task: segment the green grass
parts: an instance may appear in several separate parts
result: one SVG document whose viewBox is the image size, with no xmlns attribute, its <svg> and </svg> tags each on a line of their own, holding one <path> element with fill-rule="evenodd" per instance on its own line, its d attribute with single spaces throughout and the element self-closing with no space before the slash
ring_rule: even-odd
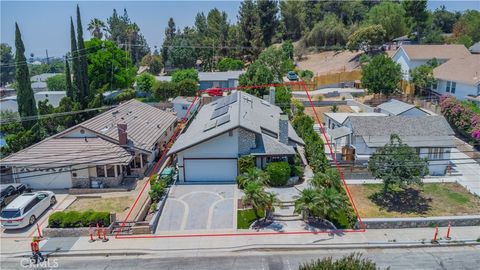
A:
<svg viewBox="0 0 480 270">
<path fill-rule="evenodd" d="M 251 224 L 256 220 L 255 214 L 253 209 L 247 209 L 243 210 L 237 210 L 237 229 L 249 229 Z M 264 213 L 259 213 L 261 217 L 264 217 Z"/>
</svg>

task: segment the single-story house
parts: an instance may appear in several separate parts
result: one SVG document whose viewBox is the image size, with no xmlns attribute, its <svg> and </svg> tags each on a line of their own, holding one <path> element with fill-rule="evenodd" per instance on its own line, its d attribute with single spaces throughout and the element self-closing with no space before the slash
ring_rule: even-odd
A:
<svg viewBox="0 0 480 270">
<path fill-rule="evenodd" d="M 245 72 L 243 71 L 226 71 L 224 72 L 198 72 L 199 82 L 199 89 L 204 90 L 210 88 L 233 88 L 238 86 L 239 76 Z M 170 76 L 155 76 L 157 81 L 171 81 L 172 77 Z"/>
<path fill-rule="evenodd" d="M 381 147 L 389 143 L 391 134 L 397 134 L 401 138 L 403 143 L 415 148 L 420 157 L 428 159 L 429 171 L 431 175 L 444 175 L 450 162 L 449 161 L 451 149 L 455 147 L 453 139 L 454 132 L 449 125 L 443 116 L 430 116 L 416 117 L 394 116 L 350 116 L 345 122 L 344 127 L 348 129 L 348 138 L 345 145 L 349 145 L 355 149 L 355 161 L 366 164 L 368 160 L 378 147 Z"/>
<path fill-rule="evenodd" d="M 235 91 L 231 94 L 218 99 L 203 106 L 192 121 L 186 132 L 180 135 L 167 154 L 176 156 L 180 182 L 234 182 L 238 174 L 237 163 L 238 158 L 245 155 L 252 155 L 256 157 L 256 166 L 263 169 L 269 162 L 290 159 L 296 154 L 295 148 L 299 145 L 304 145 L 303 141 L 297 134 L 279 107 L 252 95 L 239 91 Z"/>
<path fill-rule="evenodd" d="M 418 108 L 414 105 L 403 102 L 395 99 L 392 99 L 379 105 L 375 108 L 381 113 L 383 113 L 387 115 L 394 116 L 403 116 L 416 117 L 429 115 L 430 114 L 426 112 L 420 108 Z"/>
<path fill-rule="evenodd" d="M 471 54 L 467 56 L 452 59 L 437 67 L 433 71 L 433 75 L 437 82 L 430 86 L 430 90 L 440 95 L 444 95 L 445 94 L 455 96 L 457 99 L 464 100 L 469 96 L 474 98 L 480 96 L 480 54 Z"/>
<path fill-rule="evenodd" d="M 39 101 L 43 101 L 48 100 L 49 104 L 50 104 L 55 107 L 58 107 L 62 98 L 67 96 L 65 91 L 39 91 L 41 92 L 36 92 L 35 91 L 34 96 L 37 106 Z M 0 99 L 0 111 L 7 111 L 18 112 L 17 96 L 15 95 L 11 96 Z"/>
<path fill-rule="evenodd" d="M 139 177 L 143 176 L 147 168 L 153 164 L 173 134 L 177 121 L 176 117 L 172 114 L 136 100 L 130 100 L 75 126 L 0 160 L 2 166 L 11 168 L 15 182 L 25 183 L 36 189 L 86 188 L 98 186 L 110 187 L 120 185 L 125 176 Z"/>
<path fill-rule="evenodd" d="M 393 61 L 400 64 L 404 80 L 409 81 L 410 79 L 410 70 L 427 63 L 430 60 L 435 58 L 441 65 L 451 59 L 465 57 L 472 55 L 464 45 L 450 44 L 446 45 L 401 45 L 392 57 Z"/>
<path fill-rule="evenodd" d="M 172 100 L 173 108 L 173 109 L 176 114 L 176 115 L 179 120 L 183 118 L 187 112 L 191 105 L 195 99 L 195 97 L 190 97 L 178 96 Z M 192 114 L 193 115 L 196 109 L 199 105 L 199 101 L 191 109 L 190 111 L 190 115 L 187 117 L 190 118 Z"/>
</svg>

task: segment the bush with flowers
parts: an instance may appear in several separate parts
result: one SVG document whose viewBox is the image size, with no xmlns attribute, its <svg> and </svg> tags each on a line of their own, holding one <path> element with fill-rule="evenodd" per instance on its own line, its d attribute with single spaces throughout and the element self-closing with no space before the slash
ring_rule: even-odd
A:
<svg viewBox="0 0 480 270">
<path fill-rule="evenodd" d="M 441 111 L 449 123 L 456 129 L 464 134 L 469 136 L 478 143 L 480 143 L 480 114 L 471 109 L 468 105 L 463 104 L 453 96 L 444 95 L 440 99 L 440 105 Z"/>
</svg>

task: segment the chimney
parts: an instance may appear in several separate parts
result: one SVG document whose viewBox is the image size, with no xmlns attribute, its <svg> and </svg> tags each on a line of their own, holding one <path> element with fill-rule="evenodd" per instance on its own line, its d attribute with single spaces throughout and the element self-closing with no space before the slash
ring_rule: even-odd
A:
<svg viewBox="0 0 480 270">
<path fill-rule="evenodd" d="M 128 142 L 127 135 L 127 124 L 121 123 L 123 124 L 119 123 L 117 125 L 119 141 L 120 146 L 121 145 L 127 145 L 127 140 Z"/>
<path fill-rule="evenodd" d="M 283 143 L 284 144 L 288 144 L 288 115 L 283 113 L 281 113 L 279 119 L 279 142 Z"/>
<path fill-rule="evenodd" d="M 270 87 L 269 90 L 269 100 L 268 100 L 270 104 L 275 105 L 275 87 Z"/>
</svg>

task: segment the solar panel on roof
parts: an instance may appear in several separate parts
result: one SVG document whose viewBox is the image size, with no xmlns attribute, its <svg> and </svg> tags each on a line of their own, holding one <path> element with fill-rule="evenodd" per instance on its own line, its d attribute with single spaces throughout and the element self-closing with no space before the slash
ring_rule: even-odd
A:
<svg viewBox="0 0 480 270">
<path fill-rule="evenodd" d="M 206 123 L 204 128 L 203 131 L 207 131 L 214 128 L 215 127 L 216 127 L 217 120 L 213 120 L 215 121 L 210 121 L 207 123 Z"/>
<path fill-rule="evenodd" d="M 230 114 L 226 114 L 228 115 L 225 115 L 219 118 L 217 122 L 217 126 L 219 126 L 223 124 L 228 123 L 230 120 Z"/>
<path fill-rule="evenodd" d="M 227 104 L 231 104 L 236 102 L 238 99 L 237 94 L 233 94 L 229 96 L 230 98 Z"/>
<path fill-rule="evenodd" d="M 214 119 L 218 117 L 227 113 L 229 109 L 229 108 L 230 107 L 227 106 L 223 107 L 219 109 L 214 111 L 211 116 L 210 120 Z"/>
<path fill-rule="evenodd" d="M 226 104 L 223 99 L 217 102 L 219 103 L 215 106 L 214 110 L 217 110 L 221 108 L 226 106 Z"/>
</svg>

